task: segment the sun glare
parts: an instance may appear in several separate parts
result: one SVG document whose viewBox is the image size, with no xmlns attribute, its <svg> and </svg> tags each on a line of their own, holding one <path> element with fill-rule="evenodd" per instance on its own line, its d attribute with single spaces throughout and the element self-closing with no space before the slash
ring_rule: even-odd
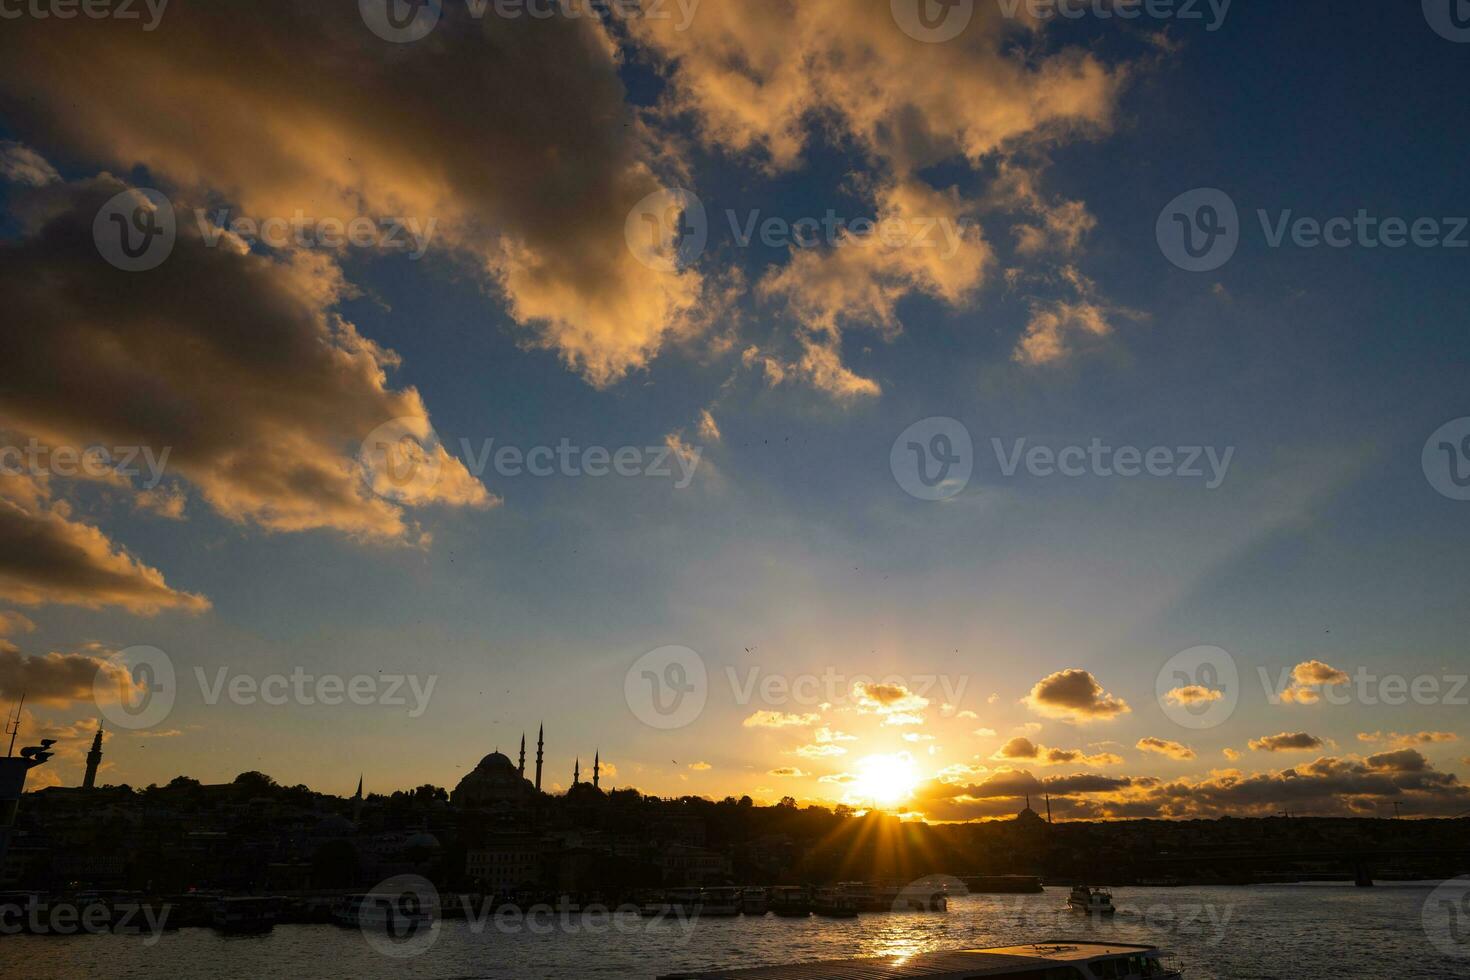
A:
<svg viewBox="0 0 1470 980">
<path fill-rule="evenodd" d="M 909 798 L 921 779 L 909 754 L 903 754 L 871 756 L 859 761 L 857 777 L 851 787 L 855 798 L 881 806 L 891 806 Z"/>
</svg>

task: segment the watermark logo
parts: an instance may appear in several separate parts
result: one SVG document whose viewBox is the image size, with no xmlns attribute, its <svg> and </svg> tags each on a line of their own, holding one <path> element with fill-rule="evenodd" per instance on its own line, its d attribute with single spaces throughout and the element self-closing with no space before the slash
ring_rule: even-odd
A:
<svg viewBox="0 0 1470 980">
<path fill-rule="evenodd" d="M 1432 891 L 1423 905 L 1421 916 L 1422 927 L 1428 939 L 1443 954 L 1454 959 L 1470 960 L 1470 876 L 1464 876 L 1444 882 Z"/>
<path fill-rule="evenodd" d="M 681 188 L 666 188 L 647 195 L 631 209 L 625 221 L 625 239 L 632 254 L 644 265 L 661 272 L 677 272 L 689 267 L 699 258 L 707 245 L 709 232 L 707 212 L 701 199 L 692 192 Z"/>
<path fill-rule="evenodd" d="M 1238 705 L 1241 687 L 1238 667 L 1232 655 L 1219 646 L 1200 645 L 1180 652 L 1164 664 L 1156 677 L 1156 698 L 1165 715 L 1181 727 L 1199 730 L 1215 728 L 1229 720 Z"/>
<path fill-rule="evenodd" d="M 1029 19 L 1040 22 L 1056 19 L 1079 20 L 1088 17 L 1104 21 L 1113 19 L 1132 20 L 1143 18 L 1158 20 L 1203 21 L 1208 14 L 1212 19 L 1204 26 L 1207 32 L 1217 32 L 1224 24 L 1233 0 L 1122 0 L 999 0 L 1000 11 L 1008 19 L 1017 19 L 1023 7 Z"/>
<path fill-rule="evenodd" d="M 108 663 L 94 675 L 93 696 L 100 712 L 116 728 L 138 730 L 150 728 L 163 722 L 172 711 L 177 694 L 175 669 L 172 660 L 164 651 L 152 646 L 134 646 L 121 651 L 116 661 Z"/>
<path fill-rule="evenodd" d="M 968 26 L 974 15 L 975 0 L 890 0 L 892 17 L 901 30 L 910 37 L 923 43 L 943 43 L 958 37 Z"/>
<path fill-rule="evenodd" d="M 171 254 L 177 237 L 177 220 L 172 204 L 161 192 L 151 188 L 130 188 L 112 197 L 99 209 L 93 224 L 94 241 L 99 253 L 108 263 L 121 270 L 131 272 L 149 271 L 161 265 Z"/>
<path fill-rule="evenodd" d="M 439 481 L 445 453 L 429 421 L 422 416 L 395 418 L 374 428 L 362 442 L 359 457 L 374 493 L 387 499 L 404 502 L 426 499 Z"/>
<path fill-rule="evenodd" d="M 709 691 L 708 671 L 703 658 L 693 650 L 683 646 L 669 645 L 647 652 L 631 666 L 625 677 L 625 701 L 635 717 L 650 727 L 661 730 L 673 730 L 688 726 L 700 717 L 706 705 Z"/>
<path fill-rule="evenodd" d="M 439 895 L 434 885 L 422 876 L 407 874 L 391 877 L 381 882 L 363 897 L 355 912 L 360 930 L 371 947 L 386 956 L 402 959 L 416 957 L 425 953 L 437 942 L 440 932 Z"/>
<path fill-rule="evenodd" d="M 1459 43 L 1470 43 L 1470 0 L 1422 0 L 1422 4 L 1424 15 L 1431 28 L 1437 33 L 1448 40 Z"/>
<path fill-rule="evenodd" d="M 1212 188 L 1199 188 L 1180 195 L 1168 203 L 1159 215 L 1156 225 L 1156 237 L 1162 253 L 1177 267 L 1192 272 L 1206 272 L 1222 268 L 1233 256 L 1240 242 L 1241 231 L 1238 211 L 1234 202 L 1224 191 Z"/>
<path fill-rule="evenodd" d="M 1470 500 L 1470 417 L 1462 417 L 1445 423 L 1430 436 L 1422 449 L 1421 462 L 1426 479 L 1437 492 L 1450 499 L 1462 501 Z"/>
<path fill-rule="evenodd" d="M 152 32 L 159 26 L 170 0 L 142 0 L 141 4 L 130 0 L 85 0 L 79 4 L 77 0 L 25 0 L 20 2 L 6 4 L 0 3 L 0 20 L 13 20 L 28 16 L 38 20 L 54 19 L 69 20 L 81 16 L 94 20 L 112 19 L 123 21 L 131 20 L 142 21 L 146 9 L 148 20 L 141 25 L 144 32 Z"/>
<path fill-rule="evenodd" d="M 890 467 L 895 480 L 906 493 L 920 500 L 937 501 L 955 497 L 967 487 L 973 473 L 974 459 L 973 441 L 967 428 L 960 421 L 947 417 L 931 417 L 916 422 L 903 431 L 893 444 L 890 453 Z"/>
<path fill-rule="evenodd" d="M 377 37 L 392 43 L 412 43 L 427 37 L 436 27 L 442 16 L 442 0 L 359 0 L 359 12 L 365 24 Z"/>
</svg>

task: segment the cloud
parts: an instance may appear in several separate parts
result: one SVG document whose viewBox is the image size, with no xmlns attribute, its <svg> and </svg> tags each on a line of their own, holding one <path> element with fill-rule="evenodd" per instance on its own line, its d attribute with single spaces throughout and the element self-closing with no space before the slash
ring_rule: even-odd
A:
<svg viewBox="0 0 1470 980">
<path fill-rule="evenodd" d="M 38 187 L 61 180 L 60 175 L 46 159 L 29 147 L 17 142 L 9 141 L 0 141 L 0 180 Z"/>
<path fill-rule="evenodd" d="M 1311 660 L 1297 665 L 1292 672 L 1292 684 L 1281 693 L 1281 701 L 1290 704 L 1314 704 L 1320 699 L 1320 688 L 1324 686 L 1340 686 L 1350 683 L 1350 675 L 1319 660 Z"/>
<path fill-rule="evenodd" d="M 1234 761 L 1238 761 L 1243 755 L 1236 749 L 1227 747 L 1222 750 L 1222 754 L 1229 760 Z"/>
<path fill-rule="evenodd" d="M 1369 756 L 1364 762 L 1369 769 L 1377 771 L 1408 772 L 1423 772 L 1430 768 L 1427 759 L 1415 749 L 1406 748 Z"/>
<path fill-rule="evenodd" d="M 828 758 L 847 754 L 848 750 L 838 745 L 827 743 L 815 743 L 802 746 L 796 749 L 795 753 L 804 758 L 813 759 Z"/>
<path fill-rule="evenodd" d="M 1051 748 L 1037 744 L 1024 737 L 1014 737 L 992 755 L 992 761 L 1033 761 L 1040 765 L 1083 764 L 1100 766 L 1121 764 L 1124 759 L 1112 753 L 1088 755 L 1080 750 Z"/>
<path fill-rule="evenodd" d="M 688 768 L 693 771 L 703 772 L 710 771 L 713 767 L 712 765 L 706 762 L 701 761 L 689 764 Z"/>
<path fill-rule="evenodd" d="M 790 767 L 782 767 L 768 771 L 768 775 L 785 778 L 805 778 L 808 774 L 798 768 Z"/>
<path fill-rule="evenodd" d="M 1248 743 L 1251 750 L 1271 752 L 1315 750 L 1322 747 L 1324 743 L 1322 739 L 1304 732 L 1290 733 L 1282 733 L 1252 740 Z"/>
<path fill-rule="evenodd" d="M 743 721 L 743 727 L 750 728 L 763 728 L 778 729 L 792 727 L 807 727 L 815 724 L 820 721 L 820 714 L 797 714 L 768 710 L 758 710 Z"/>
<path fill-rule="evenodd" d="M 1369 743 L 1386 743 L 1399 747 L 1406 747 L 1454 742 L 1459 740 L 1459 736 L 1455 733 L 1440 731 L 1426 731 L 1404 734 L 1393 732 L 1385 733 L 1377 731 L 1370 733 L 1357 733 L 1357 740 Z"/>
<path fill-rule="evenodd" d="M 1218 701 L 1224 696 L 1223 692 L 1200 685 L 1189 685 L 1172 689 L 1165 694 L 1165 699 L 1179 705 L 1191 705 Z"/>
<path fill-rule="evenodd" d="M 208 599 L 201 595 L 179 591 L 168 585 L 162 573 L 140 561 L 94 526 L 73 519 L 69 504 L 49 501 L 44 482 L 11 475 L 0 475 L 0 598 L 26 606 L 55 603 L 92 608 L 115 606 L 138 615 L 152 615 L 169 608 L 199 613 L 211 607 Z M 6 276 L 0 259 L 0 281 Z M 7 397 L 0 391 L 0 404 Z"/>
<path fill-rule="evenodd" d="M 26 237 L 0 245 L 0 284 L 13 312 L 33 327 L 0 336 L 0 359 L 29 365 L 0 389 L 0 408 L 13 428 L 53 445 L 143 445 L 167 461 L 167 471 L 191 482 L 213 508 L 228 519 L 280 532 L 330 528 L 364 539 L 418 541 L 418 531 L 405 520 L 404 508 L 434 505 L 486 507 L 498 502 L 436 439 L 418 391 L 388 387 L 387 372 L 399 363 L 396 355 L 364 338 L 332 308 L 352 291 L 328 256 L 302 253 L 273 257 L 208 244 L 194 222 L 180 221 L 173 251 L 161 266 L 146 273 L 126 273 L 100 261 L 91 237 L 93 221 L 103 203 L 118 193 L 135 193 L 108 174 L 87 181 L 38 189 L 23 204 L 35 218 Z M 401 454 L 409 447 L 407 478 L 394 481 L 382 454 Z M 364 451 L 364 440 L 389 430 L 376 459 Z"/>
<path fill-rule="evenodd" d="M 1029 320 L 1013 351 L 1013 361 L 1028 366 L 1038 366 L 1059 362 L 1071 354 L 1080 344 L 1110 335 L 1118 318 L 1145 319 L 1146 313 L 1108 303 L 1099 297 L 1095 284 L 1071 265 L 1062 270 L 1058 281 L 1069 294 L 1065 297 L 1032 300 Z"/>
<path fill-rule="evenodd" d="M 722 433 L 710 411 L 706 408 L 701 410 L 698 416 L 696 430 L 700 438 L 709 443 L 719 443 L 722 439 Z"/>
<path fill-rule="evenodd" d="M 920 712 L 929 706 L 929 700 L 913 692 L 902 684 L 890 684 L 859 682 L 853 685 L 852 694 L 860 712 L 887 715 L 902 713 L 910 714 Z"/>
<path fill-rule="evenodd" d="M 1073 668 L 1051 674 L 1039 681 L 1022 701 L 1038 714 L 1080 722 L 1111 719 L 1131 711 L 1126 702 L 1108 693 L 1088 670 Z"/>
<path fill-rule="evenodd" d="M 594 385 L 606 385 L 647 364 L 670 338 L 689 335 L 702 283 L 697 271 L 659 273 L 643 265 L 625 239 L 625 224 L 638 203 L 662 187 L 653 165 L 678 166 L 672 145 L 655 150 L 618 77 L 618 50 L 597 18 L 472 17 L 462 4 L 445 4 L 443 20 L 431 36 L 415 44 L 386 45 L 365 29 L 354 4 L 302 4 L 287 0 L 225 0 L 171 9 L 165 30 L 146 34 L 124 20 L 93 21 L 82 31 L 55 19 L 17 21 L 0 38 L 0 112 L 45 149 L 57 148 L 122 169 L 139 165 L 202 200 L 211 191 L 249 216 L 404 217 L 435 219 L 434 250 L 471 269 L 486 287 L 497 291 L 528 344 L 551 349 Z"/>
<path fill-rule="evenodd" d="M 92 702 L 94 695 L 94 686 L 100 672 L 104 679 L 101 690 L 110 690 L 115 684 L 122 695 L 130 695 L 134 689 L 133 677 L 107 654 L 51 652 L 41 656 L 27 656 L 11 643 L 0 639 L 0 697 L 10 702 L 25 694 L 28 704 L 66 705 L 78 701 Z"/>
<path fill-rule="evenodd" d="M 814 733 L 814 741 L 820 744 L 857 741 L 857 737 L 831 728 L 824 727 L 817 729 Z"/>
<path fill-rule="evenodd" d="M 36 629 L 35 623 L 19 612 L 0 610 L 0 637 L 32 632 Z"/>
<path fill-rule="evenodd" d="M 1191 760 L 1196 758 L 1196 753 L 1189 747 L 1177 742 L 1153 737 L 1143 737 L 1136 744 L 1136 748 L 1142 751 L 1163 755 L 1178 760 Z"/>
</svg>

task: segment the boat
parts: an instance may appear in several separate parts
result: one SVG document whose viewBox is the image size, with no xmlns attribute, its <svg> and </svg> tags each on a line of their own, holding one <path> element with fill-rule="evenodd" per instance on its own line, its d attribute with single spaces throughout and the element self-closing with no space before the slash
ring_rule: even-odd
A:
<svg viewBox="0 0 1470 980">
<path fill-rule="evenodd" d="M 879 890 L 865 882 L 852 881 L 839 883 L 838 888 L 839 893 L 849 899 L 855 911 L 866 913 L 888 911 L 891 907 L 890 903 L 884 902 Z"/>
<path fill-rule="evenodd" d="M 700 914 L 702 906 L 702 892 L 700 888 L 684 887 L 670 890 L 665 893 L 665 904 L 668 910 L 668 914 L 685 917 L 694 916 Z"/>
<path fill-rule="evenodd" d="M 804 918 L 811 914 L 811 897 L 808 889 L 803 886 L 777 886 L 770 890 L 769 906 L 776 916 L 786 918 Z"/>
<path fill-rule="evenodd" d="M 764 916 L 768 909 L 768 894 L 764 888 L 756 887 L 747 887 L 742 890 L 741 896 L 742 912 L 748 916 Z"/>
<path fill-rule="evenodd" d="M 857 900 L 838 886 L 819 888 L 813 899 L 811 909 L 814 914 L 822 917 L 846 919 L 858 917 L 859 906 Z"/>
<path fill-rule="evenodd" d="M 436 910 L 416 903 L 397 900 L 385 895 L 368 893 L 343 896 L 333 907 L 332 918 L 338 925 L 364 929 L 379 929 L 399 937 L 411 935 L 421 929 L 427 929 L 432 925 Z"/>
<path fill-rule="evenodd" d="M 1171 955 L 1151 946 L 1062 940 L 1052 940 L 1033 944 L 814 963 L 741 970 L 672 973 L 660 976 L 657 980 L 807 980 L 818 976 L 826 980 L 865 980 L 876 977 L 922 977 L 926 980 L 979 980 L 990 977 L 1012 980 L 1050 980 L 1055 977 L 1070 980 L 1176 980 L 1184 976 Z"/>
<path fill-rule="evenodd" d="M 898 912 L 948 912 L 948 894 L 943 885 L 931 885 L 920 881 L 903 887 L 891 886 L 880 890 L 880 896 L 883 902 L 883 910 Z"/>
<path fill-rule="evenodd" d="M 222 897 L 215 902 L 212 915 L 212 923 L 215 929 L 226 935 L 258 935 L 271 932 L 275 925 L 281 901 L 273 897 Z"/>
<path fill-rule="evenodd" d="M 1094 915 L 1113 915 L 1116 911 L 1112 901 L 1112 894 L 1105 889 L 1091 888 L 1085 885 L 1077 885 L 1072 890 L 1067 901 L 1067 906 L 1074 911 L 1083 912 Z"/>
<path fill-rule="evenodd" d="M 701 917 L 732 917 L 740 915 L 742 910 L 742 900 L 741 889 L 734 887 L 712 887 L 701 891 L 699 913 Z"/>
</svg>

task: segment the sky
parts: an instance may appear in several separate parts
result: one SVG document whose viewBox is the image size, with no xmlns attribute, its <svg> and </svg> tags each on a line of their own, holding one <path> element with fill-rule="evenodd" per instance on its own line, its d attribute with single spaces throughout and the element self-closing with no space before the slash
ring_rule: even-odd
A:
<svg viewBox="0 0 1470 980">
<path fill-rule="evenodd" d="M 46 3 L 4 9 L 0 61 L 0 699 L 26 697 L 20 739 L 58 738 L 58 754 L 28 785 L 78 784 L 92 731 L 108 730 L 101 782 L 227 781 L 246 769 L 332 793 L 455 784 L 481 757 L 546 727 L 546 789 L 560 791 L 600 752 L 602 788 L 885 807 L 939 821 L 1008 816 L 1042 793 L 1068 818 L 1275 813 L 1452 815 L 1470 810 L 1464 555 L 1470 552 L 1466 194 L 1462 185 L 1469 39 L 1428 4 L 1077 5 L 1066 18 L 1024 1 L 692 2 L 627 7 L 249 3 L 171 0 L 136 16 L 58 18 Z"/>
</svg>

